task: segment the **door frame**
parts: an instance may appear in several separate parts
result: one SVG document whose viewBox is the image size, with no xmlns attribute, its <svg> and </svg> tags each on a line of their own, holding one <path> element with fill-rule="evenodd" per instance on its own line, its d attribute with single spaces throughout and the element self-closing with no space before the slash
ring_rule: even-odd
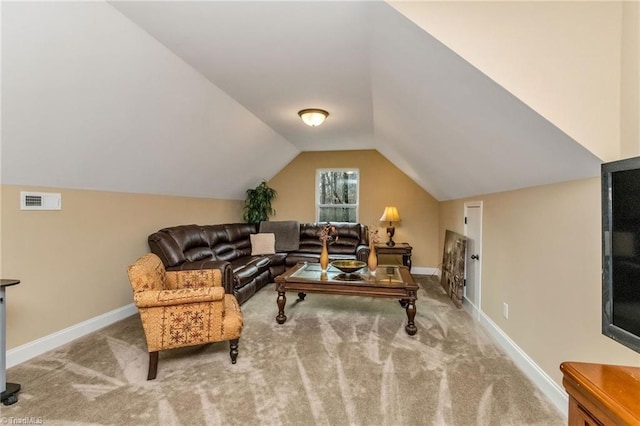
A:
<svg viewBox="0 0 640 426">
<path fill-rule="evenodd" d="M 468 212 L 470 208 L 479 208 L 479 231 L 478 229 L 479 241 L 475 241 L 476 245 L 474 248 L 475 253 L 479 255 L 477 274 L 477 288 L 474 289 L 477 295 L 477 306 L 470 300 L 466 296 L 466 287 L 465 285 L 464 298 L 469 303 L 465 305 L 471 307 L 473 318 L 479 318 L 482 307 L 482 286 L 481 282 L 482 278 L 482 266 L 483 260 L 482 247 L 483 231 L 482 233 L 483 211 L 483 201 L 469 201 L 464 203 L 464 218 L 468 217 Z M 464 235 L 467 236 L 469 232 L 469 225 L 465 219 L 464 221 Z M 466 284 L 467 273 L 466 266 L 465 269 L 465 282 Z"/>
</svg>

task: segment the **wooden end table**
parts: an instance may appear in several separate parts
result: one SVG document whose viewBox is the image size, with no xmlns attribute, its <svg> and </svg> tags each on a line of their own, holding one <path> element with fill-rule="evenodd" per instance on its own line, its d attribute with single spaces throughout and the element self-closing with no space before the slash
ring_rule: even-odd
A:
<svg viewBox="0 0 640 426">
<path fill-rule="evenodd" d="M 402 255 L 403 265 L 410 269 L 412 264 L 411 262 L 412 250 L 412 246 L 407 243 L 397 243 L 393 246 L 389 246 L 383 243 L 375 244 L 376 254 Z"/>
<path fill-rule="evenodd" d="M 278 314 L 275 319 L 280 325 L 288 320 L 284 312 L 286 301 L 286 291 L 297 291 L 299 300 L 303 301 L 307 293 L 314 293 L 396 298 L 406 310 L 408 320 L 405 330 L 410 335 L 415 335 L 417 331 L 414 321 L 416 310 L 417 291 L 419 287 L 416 283 L 406 267 L 397 265 L 381 265 L 377 267 L 375 274 L 370 273 L 366 267 L 354 274 L 346 274 L 330 265 L 327 271 L 323 272 L 320 265 L 315 263 L 300 263 L 274 279 L 276 283 Z"/>
</svg>

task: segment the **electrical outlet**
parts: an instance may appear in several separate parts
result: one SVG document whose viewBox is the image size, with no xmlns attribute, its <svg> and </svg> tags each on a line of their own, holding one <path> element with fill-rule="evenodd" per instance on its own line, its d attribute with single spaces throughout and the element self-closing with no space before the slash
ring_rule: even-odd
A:
<svg viewBox="0 0 640 426">
<path fill-rule="evenodd" d="M 503 303 L 503 317 L 506 319 L 508 319 L 509 315 L 509 307 L 507 303 Z"/>
</svg>

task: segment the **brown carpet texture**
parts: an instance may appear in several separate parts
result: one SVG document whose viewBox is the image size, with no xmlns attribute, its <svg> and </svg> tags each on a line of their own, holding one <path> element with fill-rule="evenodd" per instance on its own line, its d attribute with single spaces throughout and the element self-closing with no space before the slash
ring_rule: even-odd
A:
<svg viewBox="0 0 640 426">
<path fill-rule="evenodd" d="M 421 287 L 418 294 L 416 322 L 418 333 L 413 337 L 405 333 L 406 313 L 396 299 L 310 294 L 303 301 L 297 301 L 294 294 L 287 295 L 287 323 L 276 324 L 276 294 L 273 283 L 261 290 L 241 307 L 245 318 L 245 328 L 240 339 L 238 363 L 231 365 L 226 342 L 161 352 L 157 380 L 146 381 L 148 355 L 139 318 L 135 315 L 8 370 L 8 381 L 22 384 L 18 404 L 1 408 L 1 421 L 29 419 L 49 425 L 420 425 L 564 425 L 566 420 L 473 320 L 465 311 L 455 308 L 434 277 L 415 276 Z"/>
</svg>

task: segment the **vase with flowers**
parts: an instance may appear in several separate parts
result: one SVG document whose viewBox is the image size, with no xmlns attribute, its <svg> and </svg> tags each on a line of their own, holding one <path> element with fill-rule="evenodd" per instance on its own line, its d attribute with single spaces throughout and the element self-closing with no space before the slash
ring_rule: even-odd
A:
<svg viewBox="0 0 640 426">
<path fill-rule="evenodd" d="M 375 246 L 379 241 L 378 228 L 376 227 L 369 227 L 369 246 L 370 250 L 367 261 L 368 268 L 370 273 L 374 275 L 377 268 L 378 263 L 376 251 Z"/>
<path fill-rule="evenodd" d="M 319 239 L 322 243 L 322 248 L 320 258 L 320 263 L 322 272 L 326 272 L 329 262 L 328 248 L 327 245 L 337 241 L 338 237 L 335 226 L 328 224 L 321 230 Z"/>
</svg>

